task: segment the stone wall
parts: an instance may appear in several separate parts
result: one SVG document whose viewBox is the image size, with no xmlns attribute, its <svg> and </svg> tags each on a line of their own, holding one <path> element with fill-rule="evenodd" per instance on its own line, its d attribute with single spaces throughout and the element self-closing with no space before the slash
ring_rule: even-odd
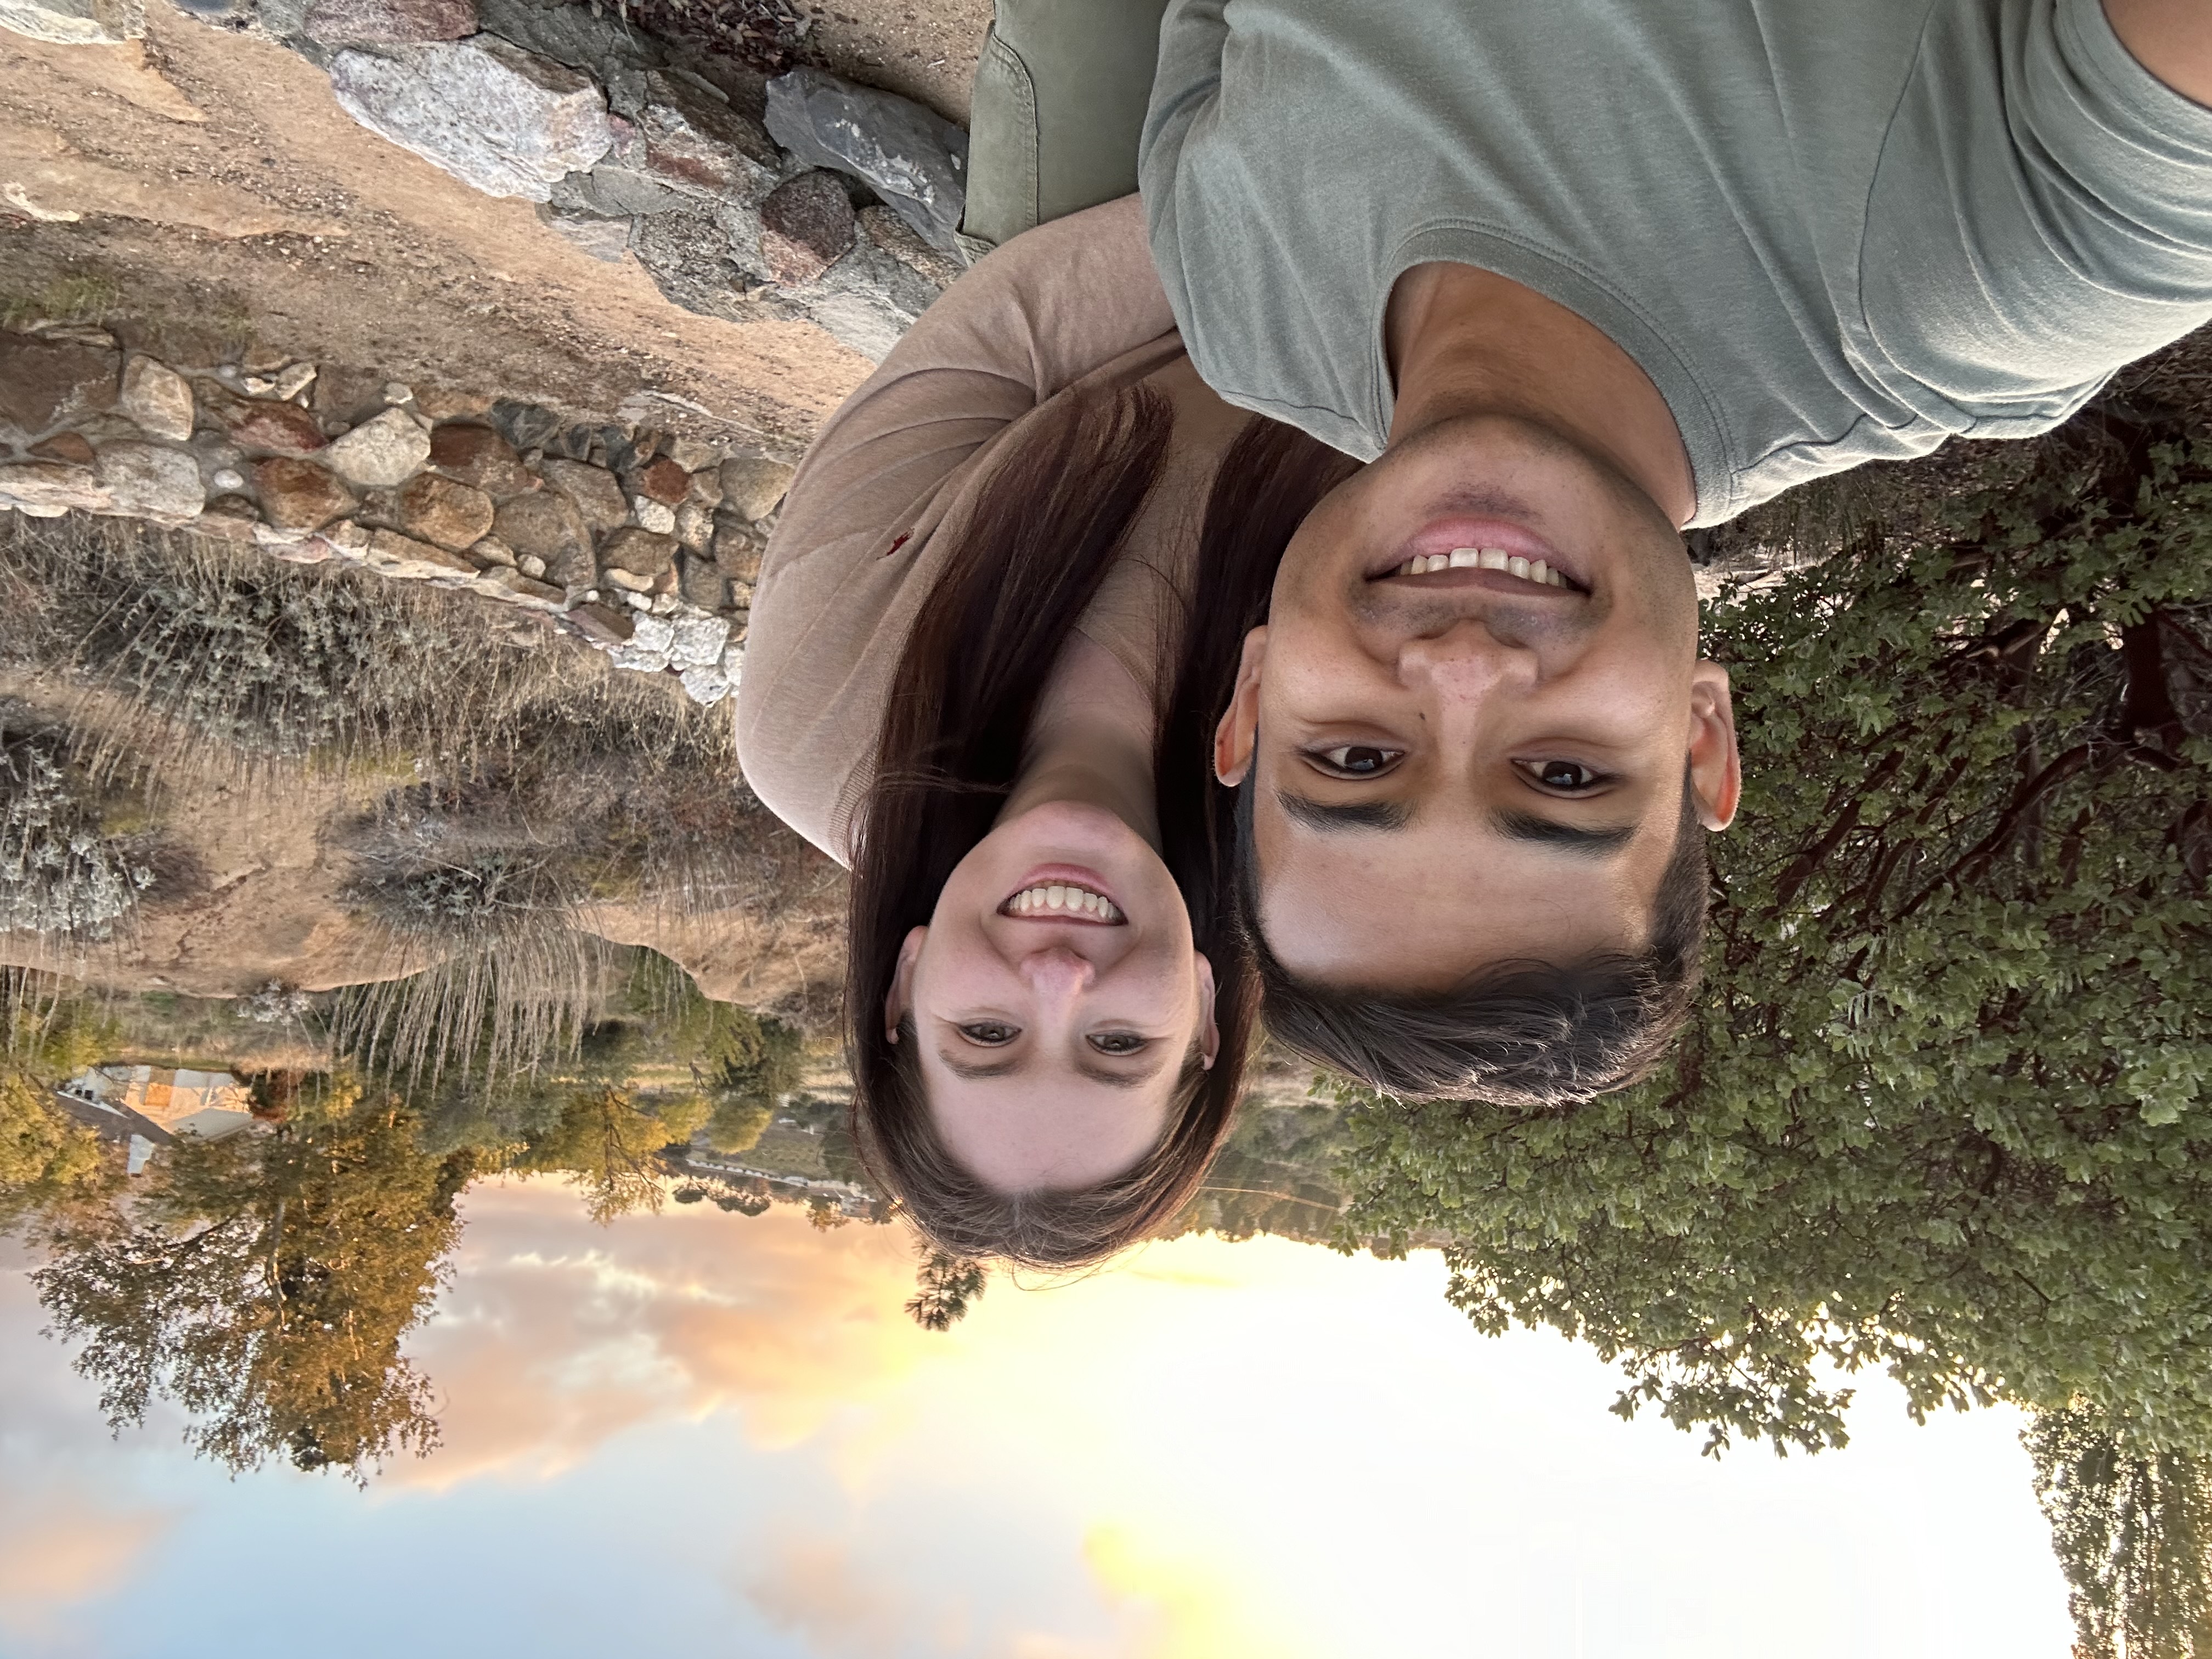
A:
<svg viewBox="0 0 2212 1659">
<path fill-rule="evenodd" d="M 467 590 L 538 617 L 605 651 L 623 668 L 676 675 L 696 702 L 718 703 L 735 687 L 761 552 L 793 469 L 774 458 L 485 396 L 397 384 L 372 373 L 252 351 L 219 364 L 176 364 L 122 350 L 105 331 L 70 323 L 38 323 L 0 334 L 0 507 L 48 518 L 73 510 L 137 518 L 253 545 L 293 563 L 349 562 L 394 578 Z"/>
<path fill-rule="evenodd" d="M 364 125 L 486 193 L 535 202 L 541 217 L 596 259 L 636 258 L 669 300 L 690 310 L 736 321 L 804 319 L 877 362 L 959 270 L 967 135 L 913 101 L 804 68 L 770 81 L 735 58 L 647 36 L 595 6 L 536 0 L 178 0 L 180 9 L 212 25 L 262 34 L 307 58 L 328 72 L 337 104 Z M 0 26 L 58 43 L 115 42 L 143 32 L 143 0 L 0 0 Z"/>
</svg>

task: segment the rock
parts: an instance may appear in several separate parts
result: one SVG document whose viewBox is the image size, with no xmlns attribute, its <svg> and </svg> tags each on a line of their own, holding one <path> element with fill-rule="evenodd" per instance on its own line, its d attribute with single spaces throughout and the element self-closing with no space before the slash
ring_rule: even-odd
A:
<svg viewBox="0 0 2212 1659">
<path fill-rule="evenodd" d="M 283 530 L 314 531 L 357 507 L 357 498 L 325 468 L 312 461 L 290 458 L 275 458 L 257 462 L 252 468 L 254 484 L 268 524 Z"/>
<path fill-rule="evenodd" d="M 641 159 L 627 148 L 617 155 L 617 164 L 634 167 L 648 178 L 678 191 L 757 200 L 769 191 L 782 162 L 767 131 L 717 97 L 691 82 L 657 72 L 645 75 L 641 101 L 632 118 L 643 153 Z"/>
<path fill-rule="evenodd" d="M 486 493 L 436 474 L 424 473 L 410 480 L 400 493 L 398 506 L 401 523 L 408 533 L 453 550 L 467 549 L 489 532 L 496 513 L 491 498 Z"/>
<path fill-rule="evenodd" d="M 618 263 L 628 251 L 632 229 L 629 217 L 610 217 L 562 209 L 540 203 L 536 210 L 538 219 L 591 257 L 605 263 Z"/>
<path fill-rule="evenodd" d="M 297 564 L 310 565 L 330 562 L 340 556 L 337 550 L 319 538 L 311 537 L 297 543 L 270 547 L 267 550 L 270 556 L 281 561 Z M 204 528 L 208 521 L 203 518 L 194 527 Z"/>
<path fill-rule="evenodd" d="M 105 513 L 112 506 L 112 495 L 91 468 L 60 461 L 31 460 L 0 464 L 0 508 L 11 508 L 33 517 L 58 517 L 73 509 Z"/>
<path fill-rule="evenodd" d="M 535 481 L 506 438 L 492 427 L 453 422 L 435 426 L 430 434 L 429 465 L 444 475 L 495 498 L 524 492 L 534 487 Z"/>
<path fill-rule="evenodd" d="M 0 0 L 0 27 L 40 41 L 64 46 L 119 44 L 143 37 L 145 27 L 143 0 Z"/>
<path fill-rule="evenodd" d="M 152 436 L 179 443 L 191 438 L 195 422 L 195 406 L 190 386 L 181 375 L 153 358 L 136 355 L 125 365 L 117 410 Z"/>
<path fill-rule="evenodd" d="M 705 611 L 719 611 L 727 605 L 729 584 L 710 561 L 688 550 L 680 559 L 678 592 L 687 603 Z"/>
<path fill-rule="evenodd" d="M 761 204 L 762 258 L 772 278 L 781 284 L 797 285 L 814 280 L 854 246 L 856 222 L 855 213 L 842 179 L 830 171 L 817 169 L 799 174 L 777 186 Z"/>
<path fill-rule="evenodd" d="M 112 408 L 118 396 L 121 363 L 119 354 L 112 349 L 60 339 L 44 339 L 27 334 L 0 331 L 0 426 L 11 427 L 28 437 L 37 437 L 62 424 Z"/>
<path fill-rule="evenodd" d="M 370 568 L 391 577 L 420 579 L 456 574 L 473 579 L 477 574 L 477 566 L 464 556 L 394 532 L 380 529 L 371 532 L 365 560 Z"/>
<path fill-rule="evenodd" d="M 920 273 L 910 262 L 896 256 L 871 229 L 871 219 L 891 221 L 888 210 L 872 207 L 858 216 L 861 232 L 851 251 L 813 283 L 798 289 L 770 289 L 776 311 L 812 322 L 849 349 L 874 362 L 881 362 L 942 292 L 942 284 Z"/>
<path fill-rule="evenodd" d="M 515 558 L 516 567 L 526 575 L 541 580 L 546 575 L 546 565 L 543 559 L 532 555 L 517 554 Z M 496 539 L 487 538 L 488 541 Z"/>
<path fill-rule="evenodd" d="M 614 143 L 599 88 L 585 76 L 490 35 L 480 34 L 465 41 L 393 46 L 376 55 L 349 50 L 338 52 L 329 66 L 334 94 L 341 106 L 366 126 L 489 195 L 546 201 L 552 184 L 568 173 L 590 168 Z"/>
<path fill-rule="evenodd" d="M 637 471 L 632 481 L 633 492 L 672 507 L 684 501 L 690 492 L 690 475 L 672 458 L 661 456 Z"/>
<path fill-rule="evenodd" d="M 616 665 L 648 672 L 662 672 L 669 666 L 669 653 L 673 643 L 673 624 L 648 616 L 638 616 L 626 642 L 610 653 Z"/>
<path fill-rule="evenodd" d="M 209 488 L 226 495 L 242 490 L 246 483 L 242 473 L 233 468 L 225 467 L 216 469 L 206 477 Z"/>
<path fill-rule="evenodd" d="M 71 465 L 91 466 L 96 459 L 94 445 L 79 432 L 64 431 L 30 447 L 29 454 L 35 458 L 62 462 Z"/>
<path fill-rule="evenodd" d="M 734 580 L 750 583 L 757 580 L 766 544 L 758 531 L 727 511 L 716 514 L 714 533 L 711 549 L 717 568 L 723 575 Z"/>
<path fill-rule="evenodd" d="M 733 458 L 721 464 L 720 477 L 724 510 L 744 520 L 756 521 L 773 512 L 782 500 L 796 471 L 791 465 L 763 458 Z"/>
<path fill-rule="evenodd" d="M 97 472 L 112 497 L 111 513 L 179 524 L 198 515 L 204 503 L 204 490 L 198 462 L 190 452 L 141 442 L 118 442 L 104 447 L 99 453 Z"/>
<path fill-rule="evenodd" d="M 380 390 L 383 401 L 387 406 L 398 407 L 412 405 L 415 400 L 414 389 L 406 383 L 396 380 L 386 380 Z"/>
<path fill-rule="evenodd" d="M 699 495 L 703 483 L 713 485 L 716 492 L 709 505 L 719 504 L 719 486 L 714 478 L 714 471 L 722 458 L 722 451 L 714 444 L 696 439 L 676 437 L 669 440 L 665 453 L 693 477 L 692 492 L 695 497 Z"/>
<path fill-rule="evenodd" d="M 711 547 L 714 529 L 714 519 L 712 510 L 696 500 L 687 500 L 675 509 L 675 533 L 680 544 L 688 550 L 702 556 L 708 554 Z"/>
<path fill-rule="evenodd" d="M 313 362 L 301 362 L 290 365 L 276 378 L 273 387 L 276 397 L 288 401 L 298 398 L 317 378 L 318 368 Z"/>
<path fill-rule="evenodd" d="M 684 669 L 680 675 L 680 684 L 691 700 L 704 706 L 713 706 L 728 698 L 734 688 L 717 665 L 702 665 Z"/>
<path fill-rule="evenodd" d="M 487 416 L 491 424 L 506 437 L 518 452 L 542 448 L 560 432 L 564 423 L 559 413 L 539 405 L 502 399 L 493 404 Z"/>
<path fill-rule="evenodd" d="M 494 402 L 490 396 L 433 384 L 422 384 L 416 386 L 416 411 L 435 422 L 460 420 L 475 420 L 483 417 Z"/>
<path fill-rule="evenodd" d="M 481 570 L 488 567 L 518 568 L 518 557 L 514 550 L 495 536 L 487 535 L 480 538 L 465 550 Z"/>
<path fill-rule="evenodd" d="M 607 566 L 601 568 L 599 574 L 602 584 L 631 594 L 651 594 L 655 584 L 655 577 L 638 574 L 617 567 Z"/>
<path fill-rule="evenodd" d="M 342 430 L 374 415 L 384 407 L 381 393 L 382 377 L 372 371 L 323 366 L 314 380 L 312 409 L 316 416 Z"/>
<path fill-rule="evenodd" d="M 675 528 L 675 514 L 671 507 L 649 496 L 641 495 L 632 499 L 632 514 L 638 526 L 654 534 L 672 538 Z"/>
<path fill-rule="evenodd" d="M 526 556 L 542 560 L 544 578 L 574 590 L 590 586 L 596 574 L 590 532 L 573 502 L 556 490 L 543 490 L 514 497 L 498 507 L 492 532 L 516 552 L 518 566 L 526 569 Z"/>
<path fill-rule="evenodd" d="M 713 665 L 719 662 L 728 640 L 729 624 L 716 617 L 681 619 L 673 624 L 668 653 L 671 665 L 678 669 Z"/>
<path fill-rule="evenodd" d="M 477 33 L 478 23 L 474 0 L 313 0 L 307 11 L 302 30 L 307 38 L 325 47 L 395 45 L 458 40 Z"/>
<path fill-rule="evenodd" d="M 322 452 L 331 442 L 312 416 L 294 404 L 275 401 L 240 401 L 226 413 L 225 422 L 232 440 L 246 449 L 265 451 L 293 458 Z"/>
<path fill-rule="evenodd" d="M 879 204 L 861 208 L 855 216 L 860 236 L 924 280 L 934 290 L 940 292 L 957 278 L 965 266 L 924 240 L 894 211 Z"/>
<path fill-rule="evenodd" d="M 604 160 L 588 173 L 570 174 L 552 185 L 545 210 L 552 213 L 626 221 L 632 216 L 673 211 L 688 207 L 691 198 L 655 179 L 644 167 L 617 160 Z"/>
<path fill-rule="evenodd" d="M 479 574 L 471 585 L 477 592 L 492 598 L 544 611 L 559 611 L 566 605 L 568 597 L 564 589 L 526 577 L 515 569 L 495 567 Z"/>
<path fill-rule="evenodd" d="M 594 535 L 603 534 L 629 522 L 629 507 L 617 477 L 605 469 L 576 460 L 550 459 L 542 464 L 541 471 L 546 483 L 574 501 Z"/>
<path fill-rule="evenodd" d="M 241 495 L 226 495 L 210 501 L 191 526 L 198 532 L 225 540 L 249 544 L 254 540 L 254 529 L 262 521 L 252 501 Z"/>
<path fill-rule="evenodd" d="M 576 4 L 542 3 L 540 0 L 479 0 L 477 9 L 481 27 L 528 51 L 587 73 L 604 84 L 625 71 L 635 73 L 658 65 L 661 53 L 652 39 L 630 27 L 612 8 L 600 13 Z"/>
<path fill-rule="evenodd" d="M 193 434 L 188 446 L 198 458 L 204 471 L 210 474 L 223 469 L 240 469 L 247 464 L 244 451 L 230 441 L 226 431 L 204 426 Z"/>
<path fill-rule="evenodd" d="M 339 520 L 324 527 L 315 538 L 331 548 L 337 556 L 350 562 L 359 562 L 366 556 L 374 532 L 351 520 Z"/>
<path fill-rule="evenodd" d="M 599 550 L 600 568 L 615 568 L 649 578 L 673 569 L 677 544 L 673 537 L 637 526 L 626 526 L 610 532 Z"/>
<path fill-rule="evenodd" d="M 964 207 L 968 141 L 966 133 L 914 100 L 861 86 L 815 68 L 800 68 L 772 80 L 767 85 L 767 125 L 770 135 L 798 160 L 811 166 L 831 167 L 862 179 L 931 245 L 951 252 Z"/>
<path fill-rule="evenodd" d="M 428 459 L 431 451 L 430 438 L 404 410 L 391 409 L 331 441 L 325 458 L 333 471 L 356 487 L 392 486 L 404 483 Z"/>
<path fill-rule="evenodd" d="M 276 382 L 272 377 L 250 374 L 240 377 L 240 384 L 241 388 L 251 396 L 256 398 L 267 398 L 276 390 Z"/>
<path fill-rule="evenodd" d="M 629 616 L 603 604 L 590 603 L 574 607 L 566 613 L 566 619 L 586 641 L 603 648 L 623 644 L 631 638 L 635 625 Z"/>
</svg>

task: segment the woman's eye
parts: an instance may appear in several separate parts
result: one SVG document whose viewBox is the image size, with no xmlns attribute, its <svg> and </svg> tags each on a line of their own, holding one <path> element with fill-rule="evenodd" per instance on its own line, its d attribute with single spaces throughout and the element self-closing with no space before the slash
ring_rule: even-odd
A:
<svg viewBox="0 0 2212 1659">
<path fill-rule="evenodd" d="M 1092 1047 L 1103 1054 L 1116 1056 L 1126 1056 L 1141 1052 L 1148 1044 L 1151 1039 L 1135 1033 L 1110 1033 L 1091 1036 L 1089 1040 Z"/>
<path fill-rule="evenodd" d="M 1388 773 L 1401 757 L 1404 751 L 1374 745 L 1345 744 L 1308 751 L 1308 759 L 1321 769 L 1340 776 L 1355 778 L 1371 778 Z"/>
<path fill-rule="evenodd" d="M 1516 762 L 1526 774 L 1547 789 L 1568 793 L 1585 793 L 1611 781 L 1610 777 L 1579 763 L 1562 760 Z"/>
<path fill-rule="evenodd" d="M 1002 1046 L 1014 1040 L 1019 1034 L 1018 1029 L 999 1022 L 980 1022 L 959 1025 L 957 1029 L 965 1040 L 981 1046 L 992 1047 Z"/>
</svg>

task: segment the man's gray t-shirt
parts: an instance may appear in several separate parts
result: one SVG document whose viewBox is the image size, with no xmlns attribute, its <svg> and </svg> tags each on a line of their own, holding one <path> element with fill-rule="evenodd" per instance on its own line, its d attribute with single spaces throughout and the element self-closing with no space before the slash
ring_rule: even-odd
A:
<svg viewBox="0 0 2212 1659">
<path fill-rule="evenodd" d="M 1948 436 L 2025 437 L 2063 421 L 2117 368 L 2212 318 L 2212 112 L 2160 83 L 2130 55 L 2092 0 L 1172 0 L 1140 163 L 1155 258 L 1194 364 L 1218 392 L 1367 459 L 1382 449 L 1394 404 L 1382 324 L 1395 280 L 1419 263 L 1453 260 L 1504 275 L 1576 311 L 1631 354 L 1666 397 L 1696 469 L 1698 524 L 1720 522 L 1796 483 L 1874 459 L 1926 453 Z"/>
</svg>

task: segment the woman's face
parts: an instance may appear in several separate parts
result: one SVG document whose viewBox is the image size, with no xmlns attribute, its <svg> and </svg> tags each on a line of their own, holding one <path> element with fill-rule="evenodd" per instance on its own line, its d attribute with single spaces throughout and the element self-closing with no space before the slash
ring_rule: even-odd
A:
<svg viewBox="0 0 2212 1659">
<path fill-rule="evenodd" d="M 1218 1048 L 1211 964 L 1195 950 L 1183 897 L 1156 851 L 1115 814 L 1098 807 L 1056 800 L 1001 822 L 957 865 L 940 894 L 930 923 L 907 936 L 884 1012 L 890 1032 L 910 1016 L 926 1095 L 946 1149 L 988 1187 L 1005 1193 L 1091 1186 L 1132 1167 L 1161 1137 L 1172 1090 L 1194 1045 L 1209 1067 Z"/>
</svg>

